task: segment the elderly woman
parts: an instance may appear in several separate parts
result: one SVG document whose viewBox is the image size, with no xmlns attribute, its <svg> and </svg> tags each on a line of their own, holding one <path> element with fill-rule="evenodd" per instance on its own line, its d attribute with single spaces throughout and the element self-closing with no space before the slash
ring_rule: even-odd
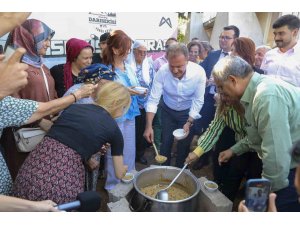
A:
<svg viewBox="0 0 300 225">
<path fill-rule="evenodd" d="M 64 94 L 75 82 L 81 69 L 91 65 L 92 61 L 93 51 L 93 47 L 87 42 L 83 40 L 75 38 L 72 38 L 67 41 L 66 46 L 66 63 L 57 65 L 51 68 L 50 71 L 55 81 L 55 86 L 57 93 L 58 97 L 64 96 Z"/>
<path fill-rule="evenodd" d="M 201 60 L 200 56 L 202 51 L 203 51 L 203 47 L 201 43 L 198 41 L 190 41 L 192 42 L 188 43 L 187 47 L 189 52 L 189 61 L 191 61 L 198 64 L 202 61 Z"/>
<path fill-rule="evenodd" d="M 133 45 L 132 50 L 127 60 L 129 65 L 132 67 L 141 86 L 148 90 L 143 94 L 138 96 L 138 103 L 141 115 L 135 117 L 136 147 L 136 161 L 141 163 L 147 165 L 147 161 L 144 157 L 145 150 L 147 146 L 147 143 L 143 136 L 143 133 L 145 129 L 146 120 L 146 116 L 145 107 L 147 100 L 148 96 L 155 73 L 153 66 L 153 62 L 147 56 L 147 50 L 146 45 L 136 40 Z"/>
<path fill-rule="evenodd" d="M 57 97 L 54 85 L 54 81 L 48 68 L 43 63 L 43 57 L 46 53 L 47 49 L 50 45 L 50 41 L 55 32 L 48 27 L 48 26 L 41 21 L 34 19 L 27 20 L 20 26 L 11 31 L 6 42 L 6 46 L 11 46 L 15 48 L 21 47 L 25 48 L 27 52 L 26 52 L 21 60 L 29 66 L 27 70 L 28 74 L 28 82 L 25 87 L 12 96 L 23 99 L 28 99 L 40 102 L 46 102 L 54 99 Z M 2 143 L 4 149 L 8 166 L 12 176 L 14 179 L 18 171 L 28 154 L 18 152 L 14 141 L 12 129 L 8 128 L 3 132 Z M 51 116 L 49 116 L 27 126 L 32 127 L 39 127 L 44 130 L 48 130 L 52 123 L 50 120 Z"/>
<path fill-rule="evenodd" d="M 208 41 L 200 41 L 201 45 L 202 43 L 203 48 L 202 52 L 200 54 L 200 61 L 202 62 L 207 56 L 210 52 L 214 50 L 214 48 L 210 45 Z"/>
<path fill-rule="evenodd" d="M 76 195 L 84 190 L 84 162 L 90 159 L 92 155 L 98 152 L 104 144 L 110 143 L 115 176 L 120 180 L 125 174 L 128 168 L 123 163 L 123 151 L 124 143 L 122 134 L 114 118 L 121 117 L 128 109 L 131 102 L 130 95 L 127 88 L 120 84 L 113 82 L 108 82 L 96 91 L 95 104 L 74 104 L 64 110 L 42 141 L 30 154 L 24 163 L 16 179 L 13 190 L 13 194 L 18 197 L 31 200 L 38 200 L 49 199 L 59 204 L 76 200 Z"/>
<path fill-rule="evenodd" d="M 98 83 L 98 88 L 101 88 L 102 84 L 107 83 L 105 82 L 113 81 L 116 75 L 116 74 L 109 69 L 106 65 L 100 64 L 94 64 L 82 69 L 78 76 L 75 84 L 66 92 L 64 96 L 68 95 L 79 89 L 84 83 L 91 83 L 95 84 Z M 99 173 L 99 165 L 103 172 L 104 170 L 104 157 L 100 152 L 95 154 L 88 160 L 86 165 L 85 184 L 85 190 L 88 191 L 93 190 L 91 191 L 96 191 Z M 82 98 L 75 103 L 79 104 L 92 104 L 95 100 L 91 97 L 86 98 Z M 106 151 L 107 146 L 103 146 L 103 151 Z"/>
<path fill-rule="evenodd" d="M 132 68 L 125 61 L 131 49 L 131 44 L 132 42 L 130 38 L 127 34 L 120 30 L 116 30 L 111 32 L 107 40 L 107 46 L 104 50 L 103 55 L 103 63 L 116 73 L 116 77 L 115 82 L 118 82 L 129 88 L 133 86 L 140 86 L 136 76 Z M 141 114 L 140 113 L 138 105 L 137 96 L 135 96 L 136 92 L 129 90 L 133 94 L 131 97 L 131 104 L 126 114 L 116 120 L 124 138 L 124 163 L 128 166 L 128 170 L 130 171 L 135 169 L 135 154 L 136 150 L 135 145 L 135 117 Z M 107 177 L 105 187 L 106 190 L 110 190 L 114 188 L 120 181 L 111 171 L 113 171 L 113 167 L 111 155 L 109 150 L 106 155 L 106 165 Z"/>
</svg>

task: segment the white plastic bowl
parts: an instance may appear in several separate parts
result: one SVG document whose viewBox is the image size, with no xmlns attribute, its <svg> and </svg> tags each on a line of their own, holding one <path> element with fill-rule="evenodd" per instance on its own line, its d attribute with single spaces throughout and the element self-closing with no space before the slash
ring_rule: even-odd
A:
<svg viewBox="0 0 300 225">
<path fill-rule="evenodd" d="M 204 184 L 205 189 L 209 191 L 209 192 L 213 192 L 217 190 L 218 188 L 218 184 L 212 181 L 205 181 Z"/>
<path fill-rule="evenodd" d="M 188 136 L 188 132 L 186 132 L 182 129 L 177 129 L 173 131 L 173 136 L 174 136 L 176 140 L 181 140 L 187 137 Z"/>
<path fill-rule="evenodd" d="M 138 86 L 139 87 L 135 87 L 132 89 L 136 91 L 140 94 L 144 94 L 147 90 L 147 88 Z"/>
<path fill-rule="evenodd" d="M 129 172 L 128 171 L 122 179 L 121 178 L 122 182 L 127 183 L 127 184 L 132 182 L 134 178 L 134 174 Z"/>
</svg>

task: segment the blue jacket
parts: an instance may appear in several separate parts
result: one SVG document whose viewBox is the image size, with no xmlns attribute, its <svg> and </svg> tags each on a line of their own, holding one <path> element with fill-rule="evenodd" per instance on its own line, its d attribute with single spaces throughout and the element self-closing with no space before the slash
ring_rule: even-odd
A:
<svg viewBox="0 0 300 225">
<path fill-rule="evenodd" d="M 215 50 L 217 51 L 213 51 L 208 54 L 208 55 L 200 65 L 203 67 L 206 73 L 207 79 L 209 79 L 211 75 L 212 70 L 214 66 L 218 61 L 221 53 L 221 50 Z"/>
</svg>

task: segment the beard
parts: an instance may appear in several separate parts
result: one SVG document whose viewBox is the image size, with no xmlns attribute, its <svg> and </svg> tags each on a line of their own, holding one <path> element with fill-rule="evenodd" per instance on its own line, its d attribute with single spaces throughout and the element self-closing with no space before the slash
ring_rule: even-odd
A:
<svg viewBox="0 0 300 225">
<path fill-rule="evenodd" d="M 279 40 L 277 41 L 275 41 L 277 47 L 280 48 L 284 48 L 290 45 L 291 41 L 292 40 L 287 41 Z"/>
<path fill-rule="evenodd" d="M 282 48 L 280 47 L 284 47 L 284 45 L 283 41 L 275 41 L 277 47 Z"/>
</svg>

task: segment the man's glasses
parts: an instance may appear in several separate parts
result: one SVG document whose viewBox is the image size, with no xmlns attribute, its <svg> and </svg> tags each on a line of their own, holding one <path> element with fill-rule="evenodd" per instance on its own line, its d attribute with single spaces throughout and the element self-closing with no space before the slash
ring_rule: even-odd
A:
<svg viewBox="0 0 300 225">
<path fill-rule="evenodd" d="M 233 37 L 225 36 L 219 36 L 219 40 L 223 40 L 227 41 L 233 39 Z"/>
</svg>

